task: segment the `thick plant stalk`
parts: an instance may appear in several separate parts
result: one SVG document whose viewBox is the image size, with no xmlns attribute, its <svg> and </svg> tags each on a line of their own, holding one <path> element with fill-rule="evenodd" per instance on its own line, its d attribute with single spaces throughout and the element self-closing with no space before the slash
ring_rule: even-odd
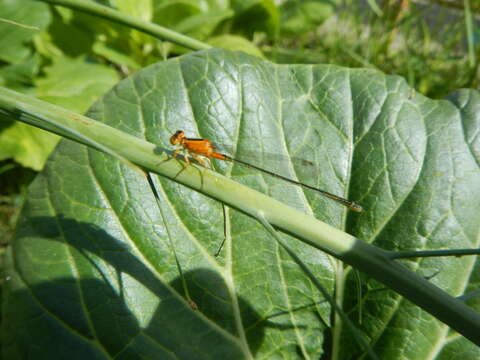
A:
<svg viewBox="0 0 480 360">
<path fill-rule="evenodd" d="M 198 40 L 192 38 L 166 28 L 159 25 L 141 20 L 129 15 L 108 7 L 100 5 L 92 1 L 78 0 L 39 0 L 54 5 L 60 5 L 109 20 L 114 22 L 119 23 L 138 30 L 163 40 L 169 41 L 193 50 L 202 50 L 211 48 L 211 46 Z"/>
</svg>

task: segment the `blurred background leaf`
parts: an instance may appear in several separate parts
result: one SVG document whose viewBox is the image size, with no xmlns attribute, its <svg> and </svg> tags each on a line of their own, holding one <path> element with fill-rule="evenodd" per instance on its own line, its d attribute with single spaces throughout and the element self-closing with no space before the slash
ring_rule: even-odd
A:
<svg viewBox="0 0 480 360">
<path fill-rule="evenodd" d="M 88 63 L 82 58 L 71 59 L 66 57 L 59 57 L 49 66 L 44 68 L 45 76 L 39 79 L 35 82 L 36 88 L 36 96 L 40 99 L 56 104 L 79 113 L 84 113 L 94 101 L 111 88 L 119 81 L 120 77 L 115 70 L 102 64 Z"/>
<path fill-rule="evenodd" d="M 42 169 L 47 158 L 57 143 L 59 139 L 58 137 L 45 131 L 33 128 L 30 126 L 16 122 L 8 123 L 2 120 L 0 130 L 0 142 L 2 145 L 0 148 L 0 161 L 5 159 L 12 158 L 18 163 L 24 166 L 38 171 Z"/>
<path fill-rule="evenodd" d="M 339 2 L 338 0 L 326 0 L 322 1 L 310 0 L 289 0 L 284 2 L 283 2 L 279 9 L 281 13 L 281 26 L 282 34 L 286 36 L 299 36 L 309 31 L 313 31 L 331 16 L 332 16 Z"/>
<path fill-rule="evenodd" d="M 36 33 L 36 30 L 28 29 L 0 21 L 0 60 L 12 64 L 17 64 L 28 59 L 32 54 L 32 50 L 28 43 Z M 40 30 L 44 30 L 50 22 L 51 16 L 47 5 L 37 2 L 33 2 L 29 0 L 2 0 L 0 3 L 0 17 L 9 20 L 25 25 L 38 27 Z"/>
</svg>

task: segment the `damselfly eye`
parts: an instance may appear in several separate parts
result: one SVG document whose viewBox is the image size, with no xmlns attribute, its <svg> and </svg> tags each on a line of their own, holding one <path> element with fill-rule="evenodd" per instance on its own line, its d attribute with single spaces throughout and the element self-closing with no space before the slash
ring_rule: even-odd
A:
<svg viewBox="0 0 480 360">
<path fill-rule="evenodd" d="M 181 143 L 183 138 L 185 137 L 184 133 L 182 130 L 178 130 L 172 137 L 171 135 L 170 142 L 173 146 L 174 145 Z"/>
</svg>

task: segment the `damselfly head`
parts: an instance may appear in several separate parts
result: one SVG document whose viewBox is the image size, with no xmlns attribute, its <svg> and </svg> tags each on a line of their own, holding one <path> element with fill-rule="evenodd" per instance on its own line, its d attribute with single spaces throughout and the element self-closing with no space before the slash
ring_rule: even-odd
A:
<svg viewBox="0 0 480 360">
<path fill-rule="evenodd" d="M 173 145 L 182 144 L 185 137 L 185 135 L 184 131 L 180 130 L 177 130 L 175 134 L 171 136 L 170 141 L 171 144 Z"/>
</svg>

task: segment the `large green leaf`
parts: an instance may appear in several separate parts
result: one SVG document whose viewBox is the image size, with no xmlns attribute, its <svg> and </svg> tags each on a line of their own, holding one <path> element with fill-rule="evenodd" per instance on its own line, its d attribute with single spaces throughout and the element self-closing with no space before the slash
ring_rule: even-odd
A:
<svg viewBox="0 0 480 360">
<path fill-rule="evenodd" d="M 256 221 L 231 209 L 227 211 L 227 232 L 232 235 L 219 259 L 212 256 L 225 235 L 222 204 L 166 179 L 156 179 L 161 203 L 159 210 L 144 177 L 106 155 L 66 141 L 59 146 L 43 172 L 32 185 L 9 255 L 7 294 L 4 303 L 5 358 L 185 358 L 319 358 L 330 346 L 331 309 L 302 271 Z M 478 247 L 480 192 L 477 107 L 480 102 L 476 91 L 461 91 L 449 101 L 432 101 L 412 92 L 402 79 L 367 70 L 354 70 L 333 66 L 275 65 L 241 53 L 212 50 L 153 65 L 126 79 L 92 108 L 88 115 L 167 148 L 169 136 L 177 129 L 232 145 L 235 157 L 255 157 L 256 164 L 360 202 L 367 209 L 363 214 L 350 213 L 331 201 L 252 171 L 228 164 L 214 163 L 215 169 L 365 240 L 390 249 L 425 249 Z M 443 352 L 444 358 L 459 348 L 470 349 L 465 358 L 478 358 L 478 349 L 466 346 L 462 337 L 447 337 L 449 328 L 393 293 L 379 289 L 367 293 L 360 327 L 381 359 L 424 359 Z M 438 273 L 431 281 L 456 296 L 465 292 L 474 267 L 474 258 L 446 258 L 407 262 L 425 276 Z M 326 255 L 284 235 L 288 243 L 332 293 L 334 279 L 348 287 L 337 286 L 337 294 L 353 307 L 359 303 L 354 290 Z M 173 241 L 192 297 L 200 309 L 195 312 L 186 302 L 169 240 Z M 333 333 L 346 359 L 360 356 L 351 337 Z"/>
</svg>

